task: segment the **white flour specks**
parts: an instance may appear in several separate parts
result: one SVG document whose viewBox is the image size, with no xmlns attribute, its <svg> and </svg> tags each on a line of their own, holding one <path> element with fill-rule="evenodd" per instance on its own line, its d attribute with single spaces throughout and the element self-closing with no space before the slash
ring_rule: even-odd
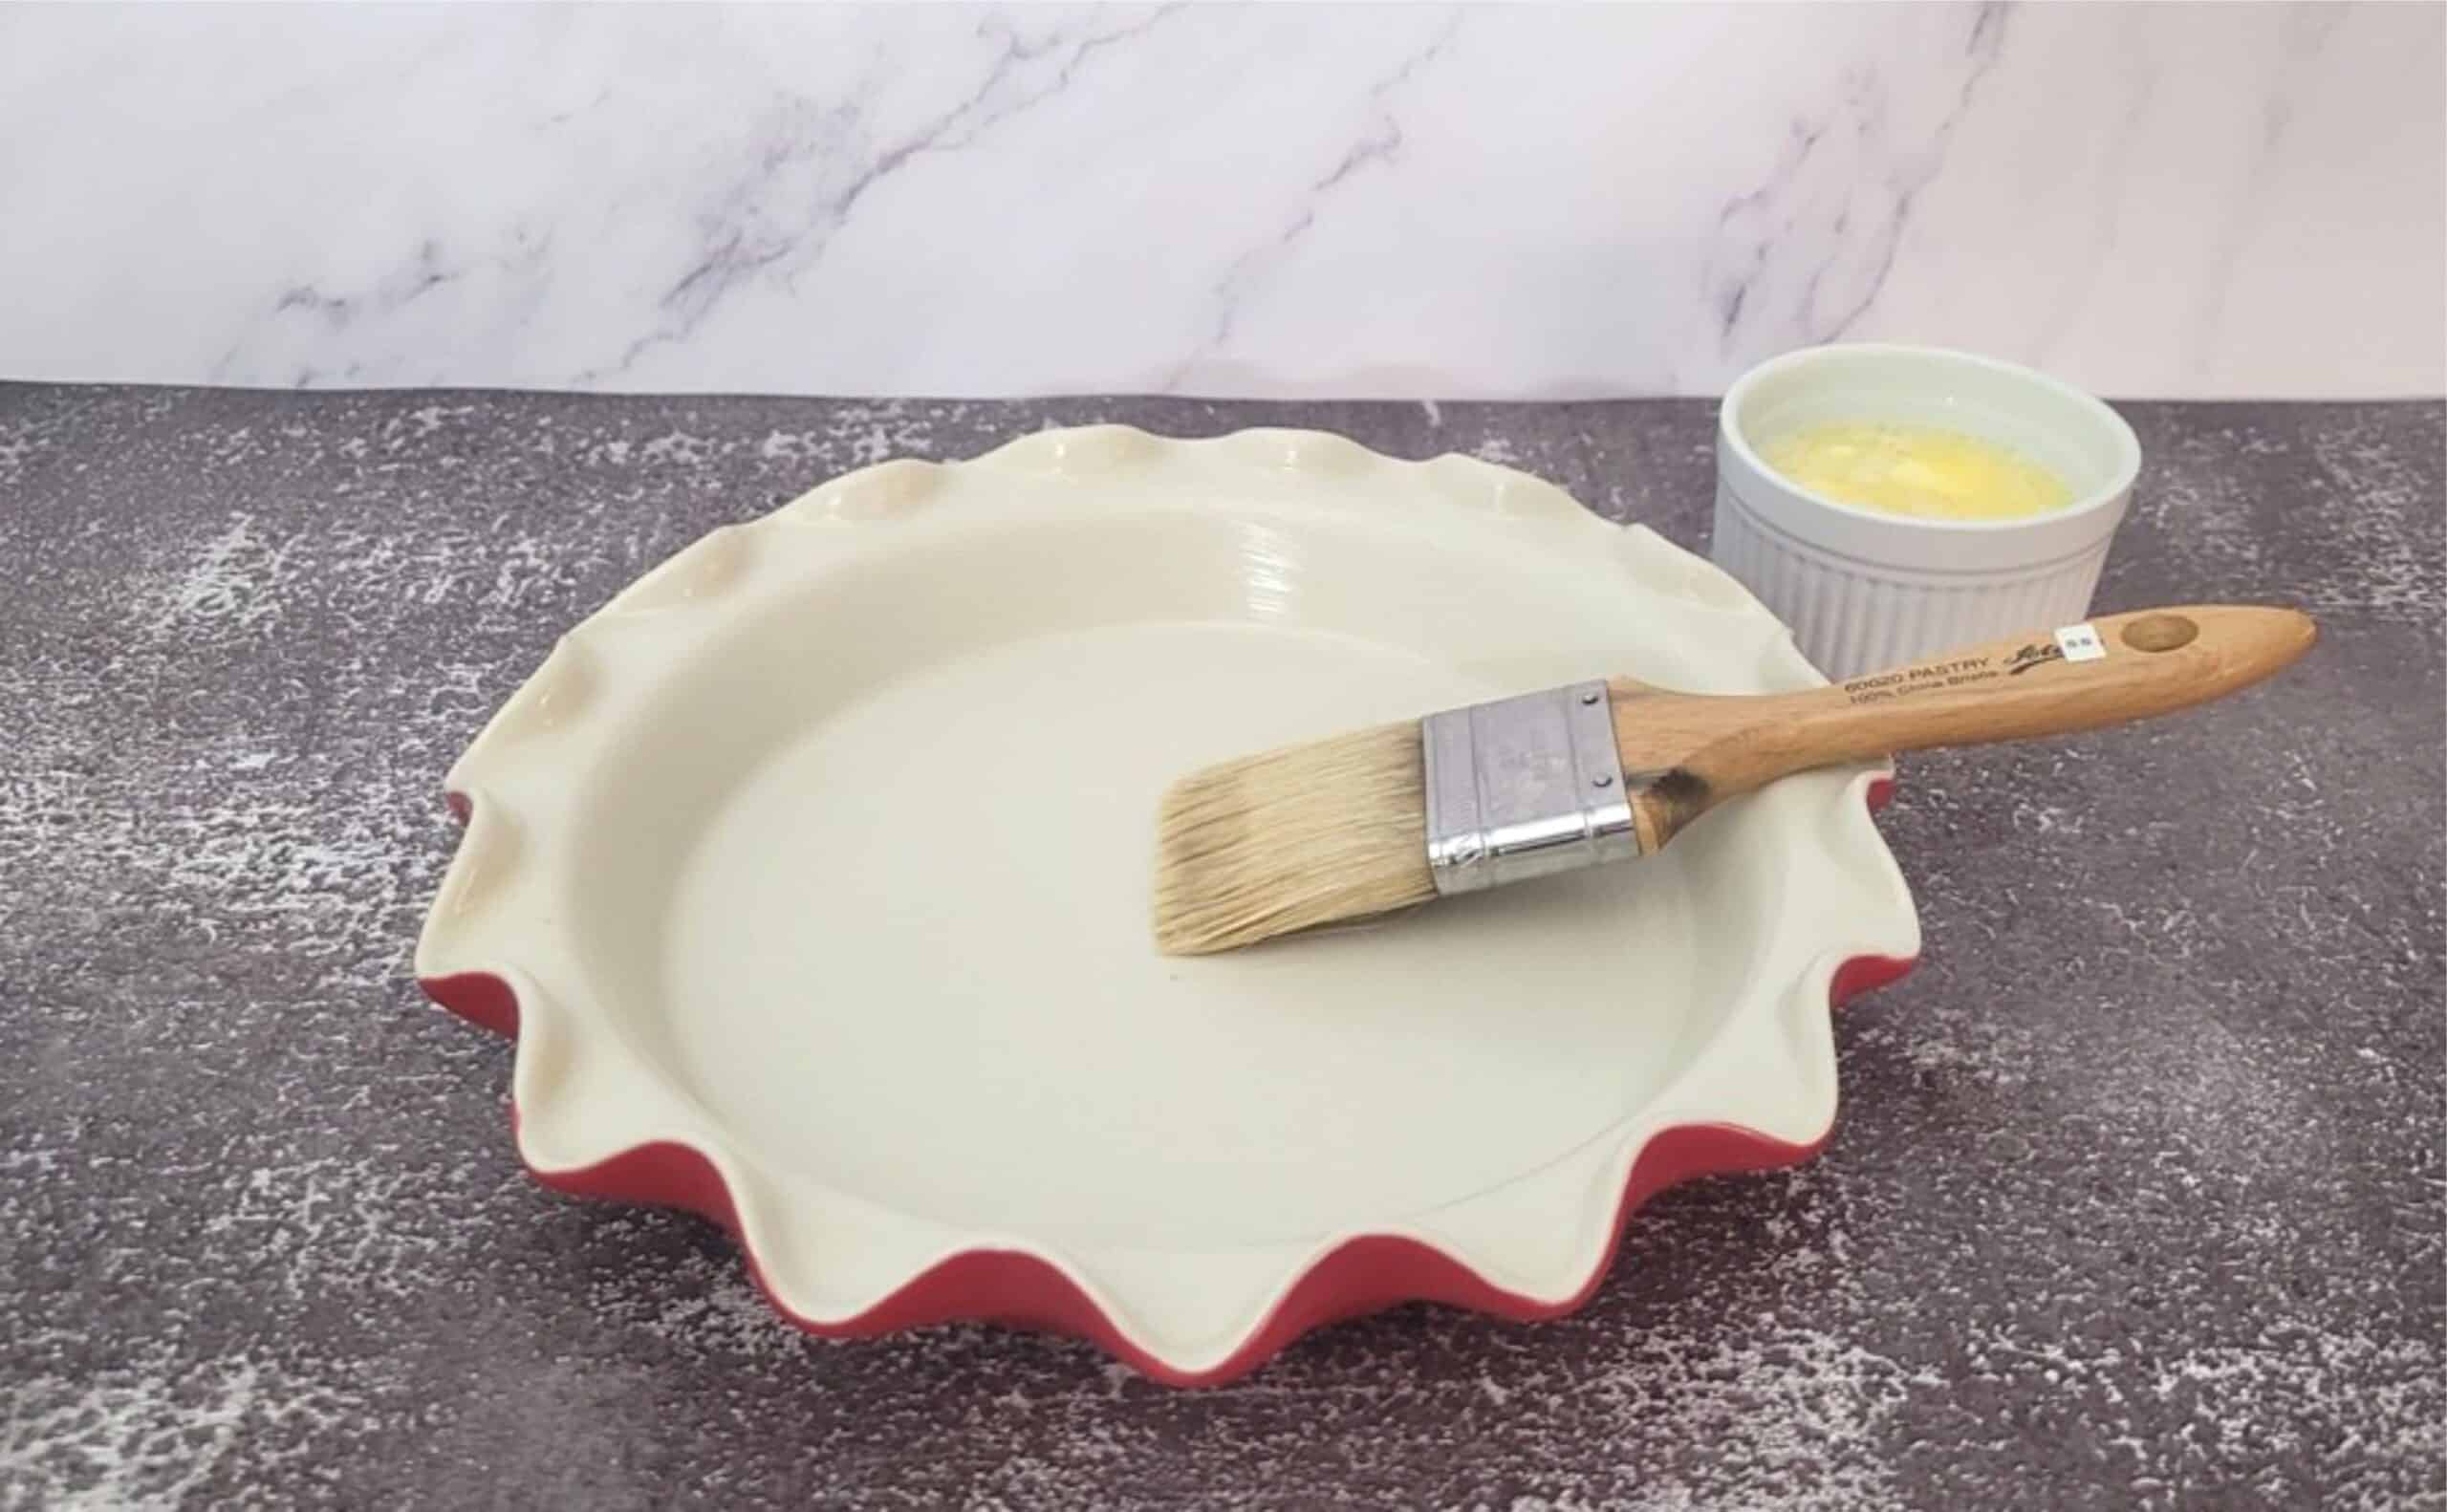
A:
<svg viewBox="0 0 2447 1512">
<path fill-rule="evenodd" d="M 757 446 L 757 456 L 768 461 L 800 461 L 813 454 L 815 447 L 807 434 L 769 430 Z"/>
<path fill-rule="evenodd" d="M 2442 506 L 2433 484 L 2402 451 L 2360 426 L 2315 435 L 2310 450 L 2319 466 L 2334 486 L 2334 497 L 2320 521 L 2346 548 L 2331 560 L 2350 564 L 2350 571 L 2313 573 L 2306 582 L 2288 585 L 2314 613 L 2363 610 L 2408 621 L 2434 615 L 2447 593 L 2447 563 L 2427 547 L 2416 522 L 2435 516 Z"/>
<path fill-rule="evenodd" d="M 1674 1301 L 1638 1308 L 1609 1340 L 1601 1369 L 1533 1367 L 1534 1349 L 1508 1362 L 1500 1387 L 1480 1383 L 1516 1459 L 1554 1468 L 1526 1478 L 1527 1505 L 1753 1509 L 1757 1512 L 1820 1512 L 1900 1504 L 1906 1500 L 1894 1455 L 1898 1424 L 1944 1396 L 1919 1365 L 1883 1352 L 1851 1323 L 1873 1307 L 1851 1256 L 1855 1223 L 1877 1220 L 1843 1175 L 1821 1163 L 1741 1182 L 1743 1211 L 1769 1213 L 1766 1236 L 1726 1244 L 1710 1219 L 1693 1223 L 1678 1205 L 1633 1217 L 1624 1265 L 1690 1267 L 1661 1289 Z M 1569 1444 L 1550 1441 L 1521 1404 L 1568 1398 L 1616 1424 L 1635 1424 L 1642 1442 L 1704 1445 L 1703 1453 L 1645 1457 L 1636 1495 L 1627 1501 L 1619 1475 L 1574 1459 Z"/>
<path fill-rule="evenodd" d="M 166 637 L 202 631 L 224 633 L 248 630 L 271 620 L 279 613 L 279 595 L 292 549 L 287 544 L 271 545 L 256 532 L 252 515 L 239 511 L 167 579 L 150 627 L 155 636 Z"/>
<path fill-rule="evenodd" d="M 893 400 L 875 403 L 847 403 L 830 412 L 821 427 L 801 434 L 804 441 L 813 443 L 817 454 L 842 458 L 847 467 L 863 467 L 901 456 L 939 458 L 944 453 L 938 436 L 938 422 L 957 426 L 966 414 L 966 405 L 934 406 Z"/>
<path fill-rule="evenodd" d="M 422 1221 L 416 1204 L 433 1187 L 434 1166 L 394 1150 L 290 1158 L 223 1175 L 215 1215 L 202 1230 L 214 1243 L 257 1256 L 266 1281 L 303 1306 L 337 1293 L 360 1299 L 376 1294 L 413 1298 L 444 1282 L 449 1258 L 464 1250 L 466 1236 L 446 1226 Z M 478 1153 L 466 1152 L 448 1162 L 464 1168 L 482 1165 Z"/>
<path fill-rule="evenodd" d="M 2437 769 L 2400 759 L 2436 726 L 2438 407 L 2199 414 L 2140 405 L 2153 459 L 2109 583 L 2116 604 L 2304 594 L 2331 617 L 2318 659 L 2237 704 L 2140 735 L 1915 763 L 1888 830 L 1925 906 L 1922 970 L 1838 1020 L 1846 1101 L 1830 1152 L 1808 1170 L 1678 1188 L 1633 1219 L 1621 1261 L 1578 1315 L 1530 1328 L 1418 1307 L 1326 1329 L 1229 1388 L 1171 1393 L 1082 1345 L 968 1326 L 833 1345 L 771 1316 L 730 1244 L 693 1220 L 555 1198 L 520 1169 L 504 1114 L 510 1049 L 422 1010 L 408 957 L 453 842 L 438 791 L 451 761 L 566 630 L 666 553 L 844 470 L 892 456 L 967 457 L 1043 423 L 1116 420 L 1191 435 L 1278 413 L 1177 400 L 990 406 L 501 396 L 69 394 L 0 389 L 0 560 L 32 586 L 1 599 L 0 761 L 0 1506 L 387 1505 L 408 1488 L 430 1504 L 789 1505 L 856 1496 L 877 1507 L 1091 1505 L 1207 1492 L 1216 1500 L 1709 1512 L 1936 1505 L 2409 1506 L 2441 1491 L 2438 1212 L 2440 862 Z M 1437 441 L 1587 487 L 1687 542 L 1704 538 L 1708 428 L 1698 408 L 1502 412 L 1450 409 Z M 1411 406 L 1335 410 L 1365 442 L 1414 443 L 1429 427 Z"/>
<path fill-rule="evenodd" d="M 1671 1412 L 1711 1439 L 1711 1466 L 1689 1487 L 1694 1505 L 1717 1505 L 1747 1487 L 1749 1505 L 1785 1512 L 1821 1512 L 1896 1503 L 1900 1497 L 1893 1469 L 1877 1452 L 1885 1427 L 1916 1389 L 1897 1363 L 1834 1332 L 1789 1327 L 1764 1338 L 1729 1337 L 1689 1362 L 1698 1368 L 1683 1384 L 1695 1394 L 1676 1400 Z"/>
<path fill-rule="evenodd" d="M 2017 829 L 2026 829 L 2037 834 L 2051 834 L 2069 839 L 2082 833 L 2085 827 L 2085 817 L 2079 810 L 2061 805 L 2036 803 L 2025 794 L 2014 797 L 2013 820 Z"/>
<path fill-rule="evenodd" d="M 2329 1490 L 2325 1505 L 2376 1509 L 2399 1504 L 2389 1492 L 2393 1471 L 2420 1464 L 2437 1465 L 2447 1454 L 2447 1422 L 2421 1410 L 2437 1355 L 2426 1342 L 2411 1339 L 2386 1340 L 2317 1330 L 2243 1346 L 2214 1346 L 2190 1350 L 2161 1366 L 2154 1385 L 2157 1403 L 2189 1421 L 2179 1442 L 2205 1445 L 2237 1438 L 2249 1440 L 2272 1457 L 2316 1462 Z M 2402 1427 L 2383 1443 L 2319 1432 L 2324 1425 L 2375 1414 Z M 2196 1450 L 2197 1463 L 2183 1467 L 2198 1477 L 2209 1457 Z"/>
<path fill-rule="evenodd" d="M 2162 476 L 2149 490 L 2137 493 L 2133 510 L 2154 517 L 2175 551 L 2187 565 L 2188 573 L 2200 579 L 2239 578 L 2249 581 L 2264 578 L 2267 569 L 2264 541 L 2253 519 L 2252 499 L 2222 476 L 2204 478 L 2194 470 Z"/>
<path fill-rule="evenodd" d="M 696 1278 L 701 1284 L 683 1290 L 660 1284 L 651 1289 L 662 1301 L 648 1328 L 676 1346 L 730 1357 L 770 1358 L 805 1350 L 812 1346 L 807 1336 L 781 1317 L 746 1275 L 743 1262 L 730 1260 L 715 1273 Z"/>
<path fill-rule="evenodd" d="M 2405 413 L 2284 429 L 2283 441 L 2263 425 L 2245 423 L 2189 434 L 2146 465 L 2133 508 L 2164 532 L 2167 549 L 2194 580 L 2235 598 L 2274 599 L 2299 604 L 2316 614 L 2359 613 L 2410 623 L 2432 614 L 2447 590 L 2447 565 L 2436 549 L 2439 499 L 2432 464 L 2406 445 Z M 2282 565 L 2269 556 L 2270 516 L 2283 513 L 2293 548 Z M 2232 461 L 2238 454 L 2257 457 L 2248 484 Z"/>
<path fill-rule="evenodd" d="M 8 1489 L 11 1505 L 114 1512 L 191 1506 L 232 1457 L 244 1451 L 251 1466 L 271 1468 L 283 1455 L 267 1455 L 257 1436 L 275 1427 L 291 1441 L 284 1458 L 296 1458 L 320 1432 L 340 1427 L 355 1404 L 354 1396 L 324 1383 L 296 1380 L 273 1365 L 244 1354 L 189 1367 L 156 1344 L 134 1359 L 84 1377 L 38 1374 L 7 1387 L 8 1411 L 0 1420 L 0 1486 Z"/>
<path fill-rule="evenodd" d="M 477 406 L 470 404 L 446 405 L 438 403 L 428 403 L 386 420 L 379 432 L 381 444 L 386 451 L 396 452 L 430 438 L 453 421 L 465 420 L 477 414 Z"/>
<path fill-rule="evenodd" d="M 300 957 L 350 956 L 364 949 L 408 900 L 401 894 L 402 814 L 372 810 L 336 816 L 318 800 L 281 785 L 240 783 L 199 810 L 170 810 L 155 817 L 154 839 L 166 846 L 162 882 L 186 896 L 214 904 L 197 909 L 192 925 L 208 940 L 221 940 L 230 928 L 278 925 L 289 951 Z"/>
<path fill-rule="evenodd" d="M 318 572 L 338 594 L 377 612 L 396 614 L 401 601 L 428 606 L 446 603 L 462 579 L 478 580 L 490 552 L 480 542 L 457 531 L 443 534 L 370 529 L 360 526 L 336 526 L 315 543 L 327 556 Z"/>
<path fill-rule="evenodd" d="M 701 465 L 710 459 L 714 445 L 704 438 L 685 432 L 671 431 L 650 439 L 639 446 L 638 454 L 641 462 L 660 464 Z"/>
<path fill-rule="evenodd" d="M 0 434 L 0 481 L 13 481 L 24 472 L 32 459 L 50 450 L 53 442 L 45 432 L 30 431 Z"/>
<path fill-rule="evenodd" d="M 493 583 L 484 602 L 490 607 L 514 610 L 552 583 L 560 565 L 543 541 L 523 534 L 494 550 Z"/>
<path fill-rule="evenodd" d="M 1987 1062 L 1971 1048 L 1932 1029 L 1913 1035 L 1905 1048 L 1906 1058 L 1916 1069 L 1925 1073 L 1964 1073 L 1983 1077 L 1988 1071 Z"/>
<path fill-rule="evenodd" d="M 819 424 L 802 428 L 769 427 L 759 436 L 726 436 L 674 429 L 642 439 L 627 436 L 596 439 L 578 454 L 589 464 L 627 466 L 635 463 L 673 468 L 704 468 L 740 454 L 787 468 L 784 482 L 805 488 L 838 474 L 899 457 L 938 457 L 944 451 L 936 435 L 940 426 L 960 421 L 969 406 L 890 401 L 849 401 L 826 407 Z"/>
<path fill-rule="evenodd" d="M 1638 1360 L 1598 1379 L 1514 1384 L 1513 1398 L 1542 1399 L 1548 1387 L 1577 1392 L 1610 1417 L 1682 1443 L 1705 1446 L 1704 1453 L 1665 1460 L 1648 1475 L 1636 1501 L 1623 1502 L 1613 1478 L 1561 1469 L 1533 1479 L 1536 1494 L 1516 1505 L 1574 1506 L 1628 1505 L 1658 1509 L 1741 1507 L 1761 1512 L 1835 1512 L 1902 1503 L 1898 1475 L 1879 1449 L 1896 1416 L 1916 1395 L 1934 1401 L 1944 1392 L 1922 1385 L 1906 1368 L 1837 1333 L 1761 1320 L 1726 1319 L 1707 1327 L 1675 1331 L 1633 1346 Z M 1571 1462 L 1559 1444 L 1551 1464 Z"/>
</svg>

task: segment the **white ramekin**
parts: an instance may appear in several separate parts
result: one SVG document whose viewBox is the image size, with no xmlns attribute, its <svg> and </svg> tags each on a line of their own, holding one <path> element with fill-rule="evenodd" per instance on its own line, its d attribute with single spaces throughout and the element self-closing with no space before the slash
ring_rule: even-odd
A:
<svg viewBox="0 0 2447 1512">
<path fill-rule="evenodd" d="M 1713 557 L 1790 626 L 1802 652 L 1835 680 L 2033 627 L 2068 624 L 2084 618 L 2139 466 L 2139 443 L 2128 423 L 2103 401 L 2035 371 L 1990 358 L 1935 348 L 1850 343 L 1805 349 L 1771 359 L 1744 375 L 1726 394 L 1720 416 Z M 1835 421 L 1938 425 L 2005 443 L 2049 467 L 2072 486 L 2075 502 L 2059 511 L 2009 521 L 1940 521 L 1873 512 L 1805 490 L 1767 466 L 1759 448 L 1794 427 Z"/>
</svg>

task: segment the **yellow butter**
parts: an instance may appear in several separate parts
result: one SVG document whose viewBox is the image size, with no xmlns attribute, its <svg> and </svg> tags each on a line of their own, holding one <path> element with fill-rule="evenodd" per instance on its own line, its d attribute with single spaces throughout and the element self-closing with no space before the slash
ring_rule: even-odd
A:
<svg viewBox="0 0 2447 1512">
<path fill-rule="evenodd" d="M 1762 449 L 1768 465 L 1803 488 L 1856 507 L 1902 515 L 1951 520 L 2004 520 L 2045 513 L 2071 503 L 2071 488 L 2058 476 L 2004 445 L 1964 433 L 1935 427 L 1837 421 L 1808 426 L 1776 439 Z"/>
</svg>

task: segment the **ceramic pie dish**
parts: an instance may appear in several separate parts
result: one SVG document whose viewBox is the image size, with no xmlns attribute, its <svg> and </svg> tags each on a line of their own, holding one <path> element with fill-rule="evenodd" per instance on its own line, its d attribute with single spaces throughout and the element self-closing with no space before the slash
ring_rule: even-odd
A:
<svg viewBox="0 0 2447 1512">
<path fill-rule="evenodd" d="M 1783 627 L 1729 576 L 1644 529 L 1613 527 L 1536 478 L 1464 457 L 1397 462 L 1329 434 L 1260 430 L 1192 443 L 1101 427 L 1040 433 L 964 464 L 894 461 L 829 482 L 758 522 L 717 530 L 652 572 L 567 636 L 454 767 L 447 785 L 467 827 L 416 952 L 424 989 L 465 1018 L 515 1036 L 514 1134 L 525 1163 L 558 1190 L 696 1209 L 729 1227 L 773 1305 L 813 1332 L 855 1336 L 952 1318 L 991 1318 L 1089 1336 L 1155 1377 L 1186 1385 L 1239 1374 L 1320 1322 L 1421 1298 L 1527 1319 L 1567 1311 L 1595 1288 L 1631 1208 L 1674 1179 L 1801 1160 L 1826 1138 L 1837 1104 L 1829 1002 L 1901 973 L 1919 945 L 1909 892 L 1870 818 L 1883 770 L 1816 772 L 1728 806 L 1651 860 L 1548 879 L 1387 922 L 1190 961 L 1157 954 L 1147 918 L 1154 812 L 1163 785 L 1200 764 L 1284 742 L 1609 672 L 1692 690 L 1765 691 L 1818 683 Z"/>
</svg>

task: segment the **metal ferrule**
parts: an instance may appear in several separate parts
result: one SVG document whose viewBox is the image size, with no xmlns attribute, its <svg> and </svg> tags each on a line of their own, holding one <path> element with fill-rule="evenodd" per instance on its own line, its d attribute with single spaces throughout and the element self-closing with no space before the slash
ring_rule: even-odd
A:
<svg viewBox="0 0 2447 1512">
<path fill-rule="evenodd" d="M 1447 896 L 1637 855 L 1638 846 L 1604 682 L 1588 682 L 1439 713 L 1422 720 L 1428 858 L 1438 894 Z"/>
</svg>

